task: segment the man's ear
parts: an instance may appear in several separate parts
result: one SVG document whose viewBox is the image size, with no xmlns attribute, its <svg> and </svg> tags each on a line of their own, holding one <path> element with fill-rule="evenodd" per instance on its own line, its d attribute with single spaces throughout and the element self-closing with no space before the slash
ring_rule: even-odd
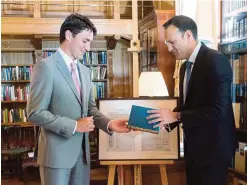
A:
<svg viewBox="0 0 247 185">
<path fill-rule="evenodd" d="M 186 32 L 185 30 L 184 36 L 185 38 L 191 40 L 193 37 L 193 32 L 192 34 L 191 30 L 187 30 Z"/>
<path fill-rule="evenodd" d="M 66 30 L 65 34 L 65 38 L 67 41 L 71 41 L 73 37 L 73 36 L 70 30 Z"/>
</svg>

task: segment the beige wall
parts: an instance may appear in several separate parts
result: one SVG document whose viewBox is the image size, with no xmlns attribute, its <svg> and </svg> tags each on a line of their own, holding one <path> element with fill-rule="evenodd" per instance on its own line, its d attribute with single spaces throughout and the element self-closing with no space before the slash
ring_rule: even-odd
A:
<svg viewBox="0 0 247 185">
<path fill-rule="evenodd" d="M 220 26 L 220 15 L 219 8 L 220 0 L 176 0 L 176 13 L 188 16 L 195 20 L 198 26 L 198 33 L 199 39 L 207 40 L 213 43 L 212 44 L 208 45 L 217 50 Z"/>
</svg>

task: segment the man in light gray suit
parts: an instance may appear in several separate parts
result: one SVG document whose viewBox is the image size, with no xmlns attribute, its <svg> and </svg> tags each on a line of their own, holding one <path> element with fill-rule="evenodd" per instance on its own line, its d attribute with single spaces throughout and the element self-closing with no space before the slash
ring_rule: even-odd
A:
<svg viewBox="0 0 247 185">
<path fill-rule="evenodd" d="M 96 28 L 88 18 L 78 14 L 72 14 L 66 18 L 60 29 L 60 47 L 53 55 L 35 64 L 31 80 L 31 86 L 28 100 L 27 109 L 28 120 L 41 127 L 39 139 L 38 156 L 38 163 L 40 166 L 41 185 L 88 185 L 90 180 L 90 156 L 88 135 L 90 131 L 93 131 L 95 126 L 110 134 L 114 131 L 121 133 L 130 131 L 125 123 L 128 120 L 111 120 L 99 112 L 95 104 L 93 93 L 92 81 L 89 69 L 77 61 L 82 57 L 84 53 L 90 50 L 90 45 L 97 32 Z"/>
</svg>

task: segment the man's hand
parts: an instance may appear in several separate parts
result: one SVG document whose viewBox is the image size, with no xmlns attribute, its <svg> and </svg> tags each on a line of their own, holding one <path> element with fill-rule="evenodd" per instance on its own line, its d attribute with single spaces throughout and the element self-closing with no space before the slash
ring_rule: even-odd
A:
<svg viewBox="0 0 247 185">
<path fill-rule="evenodd" d="M 130 131 L 130 129 L 128 128 L 126 123 L 129 121 L 126 119 L 121 119 L 119 120 L 112 120 L 109 125 L 109 130 L 114 131 L 120 133 L 126 133 Z"/>
<path fill-rule="evenodd" d="M 152 124 L 156 122 L 160 122 L 160 123 L 153 126 L 154 128 L 158 127 L 162 128 L 167 125 L 167 124 L 172 123 L 177 121 L 176 113 L 172 111 L 169 109 L 160 109 L 156 110 L 148 110 L 148 113 L 152 114 L 148 116 L 147 119 L 151 121 L 147 122 L 150 124 Z M 150 120 L 151 119 L 153 120 Z"/>
<path fill-rule="evenodd" d="M 95 127 L 94 123 L 93 116 L 89 117 L 85 117 L 78 120 L 77 123 L 76 132 L 80 132 L 80 133 L 84 132 L 88 132 L 93 131 Z"/>
</svg>

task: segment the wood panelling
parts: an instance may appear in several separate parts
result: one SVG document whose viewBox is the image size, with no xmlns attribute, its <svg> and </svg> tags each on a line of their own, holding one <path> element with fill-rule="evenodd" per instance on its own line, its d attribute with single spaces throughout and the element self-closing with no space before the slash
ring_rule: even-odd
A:
<svg viewBox="0 0 247 185">
<path fill-rule="evenodd" d="M 133 90 L 132 83 L 132 55 L 130 52 L 126 52 L 129 47 L 129 42 L 125 40 L 121 39 L 118 42 L 114 51 L 113 74 L 114 72 L 113 85 L 113 97 L 132 97 L 132 88 Z"/>
<path fill-rule="evenodd" d="M 34 34 L 43 35 L 55 35 L 59 34 L 60 28 L 64 20 L 64 18 L 39 18 L 17 17 L 2 17 L 1 19 L 2 23 L 2 27 L 1 29 L 2 35 L 10 34 L 19 35 L 36 35 Z M 125 20 L 103 19 L 92 19 L 92 21 L 95 25 L 98 31 L 99 36 L 100 35 L 112 35 L 116 34 L 120 35 L 124 34 L 128 35 L 132 35 L 132 20 Z"/>
</svg>

